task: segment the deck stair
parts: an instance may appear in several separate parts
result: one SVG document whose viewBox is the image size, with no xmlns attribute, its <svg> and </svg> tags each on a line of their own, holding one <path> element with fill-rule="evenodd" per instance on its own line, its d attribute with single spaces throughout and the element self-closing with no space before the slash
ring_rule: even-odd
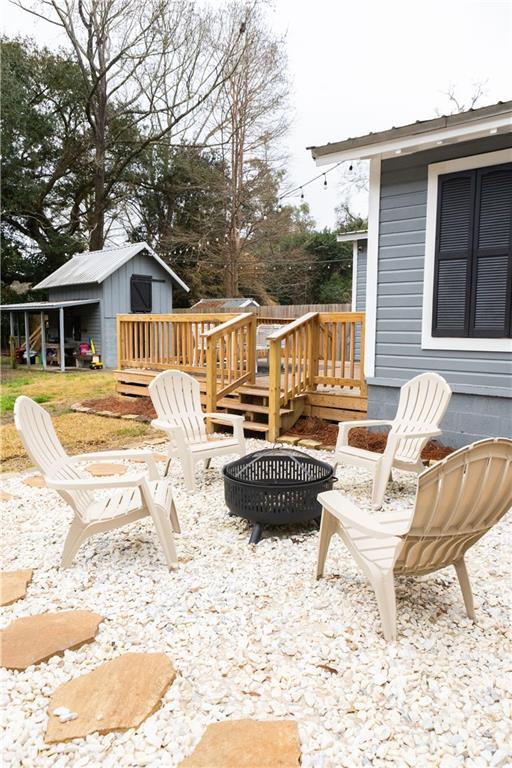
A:
<svg viewBox="0 0 512 768">
<path fill-rule="evenodd" d="M 267 369 L 257 360 L 256 317 L 249 313 L 234 315 L 177 314 L 173 315 L 118 315 L 118 368 L 115 372 L 118 393 L 127 396 L 147 396 L 149 383 L 159 371 L 173 368 L 190 373 L 199 381 L 204 411 L 244 415 L 244 430 L 273 440 L 289 429 L 302 414 L 337 421 L 365 417 L 367 398 L 366 383 L 364 379 L 364 313 L 326 313 L 310 312 L 272 332 L 267 338 Z"/>
</svg>

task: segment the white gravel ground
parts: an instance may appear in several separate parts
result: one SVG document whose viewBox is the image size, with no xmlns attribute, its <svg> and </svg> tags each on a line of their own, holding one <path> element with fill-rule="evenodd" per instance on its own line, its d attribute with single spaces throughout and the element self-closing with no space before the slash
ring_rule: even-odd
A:
<svg viewBox="0 0 512 768">
<path fill-rule="evenodd" d="M 54 491 L 26 487 L 16 475 L 2 484 L 16 498 L 3 504 L 3 569 L 34 568 L 34 576 L 26 598 L 2 610 L 2 627 L 15 618 L 58 609 L 91 609 L 105 616 L 95 642 L 22 672 L 1 671 L 4 765 L 61 768 L 143 766 L 172 768 L 191 752 L 207 724 L 228 718 L 294 718 L 299 722 L 304 768 L 435 766 L 510 766 L 510 677 L 507 673 L 510 596 L 510 519 L 503 521 L 469 552 L 468 565 L 474 587 L 478 625 L 467 620 L 455 575 L 451 570 L 420 579 L 397 582 L 399 642 L 387 645 L 382 638 L 374 595 L 337 538 L 331 549 L 324 581 L 313 580 L 318 534 L 314 528 L 273 531 L 256 547 L 248 546 L 249 525 L 226 514 L 219 458 L 203 477 L 199 491 L 187 495 L 175 465 L 175 493 L 183 534 L 176 539 L 180 565 L 176 572 L 168 573 L 150 520 L 92 538 L 79 552 L 73 567 L 61 573 L 57 568 L 71 512 Z M 138 729 L 50 746 L 43 744 L 48 698 L 58 685 L 126 651 L 161 651 L 167 653 L 180 674 L 164 698 L 163 706 Z M 369 477 L 359 469 L 344 469 L 339 486 L 356 501 L 367 506 L 370 492 Z M 411 506 L 414 496 L 414 477 L 399 473 L 386 498 L 386 506 Z M 251 441 L 251 450 L 265 446 L 261 441 Z M 333 460 L 329 453 L 311 452 L 317 456 Z"/>
</svg>

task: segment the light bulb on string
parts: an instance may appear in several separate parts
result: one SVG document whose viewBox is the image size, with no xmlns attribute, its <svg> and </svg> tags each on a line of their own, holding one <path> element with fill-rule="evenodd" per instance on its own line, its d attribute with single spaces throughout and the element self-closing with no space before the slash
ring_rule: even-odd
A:
<svg viewBox="0 0 512 768">
<path fill-rule="evenodd" d="M 301 192 L 300 198 L 303 200 L 304 200 L 304 192 L 302 187 L 300 188 Z"/>
<path fill-rule="evenodd" d="M 328 187 L 326 176 L 324 172 L 324 179 L 323 186 L 324 190 L 327 189 L 327 185 Z"/>
</svg>

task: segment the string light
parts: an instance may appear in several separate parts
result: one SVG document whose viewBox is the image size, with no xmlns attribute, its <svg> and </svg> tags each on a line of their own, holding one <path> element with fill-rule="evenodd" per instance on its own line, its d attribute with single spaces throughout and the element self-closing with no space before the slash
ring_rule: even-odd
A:
<svg viewBox="0 0 512 768">
<path fill-rule="evenodd" d="M 327 179 L 325 173 L 324 174 L 324 179 L 323 186 L 324 190 L 327 189 L 328 184 L 327 183 Z"/>
<path fill-rule="evenodd" d="M 300 196 L 303 201 L 304 198 L 304 192 L 301 186 L 301 194 Z"/>
</svg>

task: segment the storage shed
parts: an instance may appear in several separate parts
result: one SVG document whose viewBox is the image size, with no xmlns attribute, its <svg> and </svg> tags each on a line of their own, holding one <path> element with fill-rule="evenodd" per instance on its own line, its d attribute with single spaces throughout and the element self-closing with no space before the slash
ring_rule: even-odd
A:
<svg viewBox="0 0 512 768">
<path fill-rule="evenodd" d="M 1 310 L 11 312 L 11 334 L 19 333 L 19 312 L 25 314 L 24 336 L 29 338 L 29 348 L 36 349 L 36 343 L 43 366 L 52 361 L 48 354 L 55 346 L 55 356 L 62 370 L 78 359 L 80 344 L 91 340 L 105 367 L 116 367 L 116 314 L 167 313 L 172 311 L 174 283 L 187 292 L 188 287 L 164 261 L 144 242 L 119 247 L 77 254 L 33 288 L 49 290 L 48 302 L 20 305 L 4 305 Z M 34 338 L 28 317 L 36 312 L 40 317 L 40 330 Z M 18 313 L 18 324 L 13 322 Z M 31 334 L 35 341 L 30 345 Z"/>
</svg>

